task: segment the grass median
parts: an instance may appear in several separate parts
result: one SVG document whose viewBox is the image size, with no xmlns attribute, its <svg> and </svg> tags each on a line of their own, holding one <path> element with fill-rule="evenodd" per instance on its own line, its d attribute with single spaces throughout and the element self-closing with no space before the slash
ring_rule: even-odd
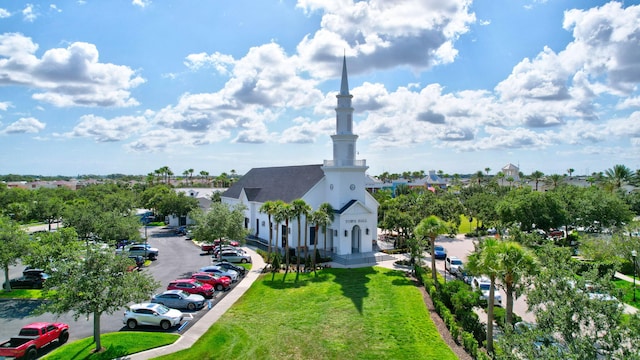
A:
<svg viewBox="0 0 640 360">
<path fill-rule="evenodd" d="M 264 275 L 255 282 L 250 290 L 209 329 L 191 348 L 166 356 L 161 359 L 284 359 L 457 359 L 440 336 L 429 315 L 420 292 L 402 272 L 375 267 L 352 269 L 326 269 L 318 273 L 317 279 L 313 274 L 301 274 L 298 282 L 294 283 L 296 273 L 288 274 L 283 283 L 283 274 L 277 274 L 273 281 L 271 274 Z"/>
<path fill-rule="evenodd" d="M 138 332 L 128 331 L 126 332 L 118 332 L 103 334 L 101 336 L 101 342 L 102 346 L 105 350 L 99 353 L 93 353 L 95 346 L 93 340 L 93 336 L 72 342 L 54 350 L 42 358 L 48 360 L 67 360 L 71 359 L 80 360 L 86 359 L 97 360 L 105 360 L 119 358 L 134 353 L 143 351 L 170 344 L 176 341 L 180 336 L 176 334 L 153 332 Z"/>
</svg>

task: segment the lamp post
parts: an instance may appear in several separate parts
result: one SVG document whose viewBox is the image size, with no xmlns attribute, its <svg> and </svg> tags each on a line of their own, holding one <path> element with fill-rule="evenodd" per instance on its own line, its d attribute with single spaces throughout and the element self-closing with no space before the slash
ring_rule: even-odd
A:
<svg viewBox="0 0 640 360">
<path fill-rule="evenodd" d="M 633 279 L 633 300 L 635 304 L 636 298 L 636 284 L 635 280 L 636 276 L 636 263 L 637 251 L 632 249 L 631 256 L 632 254 L 634 272 Z"/>
</svg>

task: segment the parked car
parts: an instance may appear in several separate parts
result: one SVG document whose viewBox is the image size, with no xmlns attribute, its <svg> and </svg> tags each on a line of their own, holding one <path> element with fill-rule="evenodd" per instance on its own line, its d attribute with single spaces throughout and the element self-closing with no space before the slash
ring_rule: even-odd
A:
<svg viewBox="0 0 640 360">
<path fill-rule="evenodd" d="M 448 256 L 445 260 L 445 270 L 449 272 L 450 274 L 455 275 L 458 271 L 462 270 L 463 264 L 462 260 L 454 256 Z"/>
<path fill-rule="evenodd" d="M 202 295 L 192 294 L 182 290 L 168 290 L 160 294 L 155 294 L 151 299 L 151 303 L 161 304 L 174 309 L 187 309 L 192 311 L 203 308 L 205 304 L 205 299 Z"/>
<path fill-rule="evenodd" d="M 227 270 L 221 267 L 217 266 L 206 266 L 199 269 L 199 272 L 203 272 L 212 273 L 222 276 L 226 276 L 230 278 L 232 282 L 236 282 L 238 279 L 238 274 L 236 271 L 232 270 Z"/>
<path fill-rule="evenodd" d="M 237 272 L 240 276 L 244 276 L 245 275 L 247 270 L 244 267 L 236 265 L 224 260 L 221 261 L 214 257 L 212 259 L 212 266 L 217 266 L 227 270 L 233 270 Z"/>
<path fill-rule="evenodd" d="M 218 256 L 219 259 L 234 263 L 250 263 L 251 261 L 251 256 L 245 253 L 242 253 L 238 251 L 229 250 L 225 250 L 221 252 L 220 252 Z"/>
<path fill-rule="evenodd" d="M 50 276 L 40 270 L 36 269 L 26 270 L 23 272 L 23 276 L 9 280 L 10 287 L 13 289 L 41 289 L 48 277 Z M 3 288 L 7 290 L 7 282 L 3 283 Z"/>
<path fill-rule="evenodd" d="M 167 290 L 183 290 L 191 294 L 197 294 L 201 295 L 206 298 L 210 298 L 213 297 L 214 289 L 212 285 L 208 284 L 204 284 L 194 279 L 177 279 L 169 283 Z"/>
<path fill-rule="evenodd" d="M 60 345 L 66 343 L 69 337 L 69 325 L 62 323 L 56 323 L 38 322 L 27 325 L 20 330 L 18 336 L 10 339 L 4 342 L 0 343 L 0 359 L 12 358 L 36 359 L 40 349 L 54 343 Z"/>
<path fill-rule="evenodd" d="M 437 259 L 445 259 L 447 256 L 447 252 L 445 248 L 441 245 L 435 245 L 434 248 L 434 257 Z"/>
<path fill-rule="evenodd" d="M 232 280 L 226 276 L 222 276 L 212 273 L 202 272 L 192 273 L 191 278 L 205 284 L 208 284 L 214 287 L 215 290 L 220 291 L 228 290 L 230 288 Z"/>
<path fill-rule="evenodd" d="M 142 256 L 151 260 L 157 259 L 159 252 L 157 248 L 153 248 L 148 244 L 136 244 L 126 245 L 125 247 L 116 249 L 116 253 L 129 255 L 130 256 Z"/>
<path fill-rule="evenodd" d="M 187 227 L 185 226 L 178 226 L 174 231 L 176 235 L 186 235 L 187 231 Z"/>
<path fill-rule="evenodd" d="M 483 277 L 475 277 L 472 282 L 472 288 L 481 292 L 481 300 L 488 300 L 490 293 L 490 279 Z M 494 290 L 494 305 L 502 306 L 502 299 L 496 287 Z"/>
<path fill-rule="evenodd" d="M 181 323 L 184 314 L 178 310 L 169 308 L 164 305 L 152 303 L 143 303 L 138 304 L 130 305 L 128 309 L 124 314 L 123 322 L 128 328 L 133 329 L 140 325 L 160 326 L 162 329 L 166 330 Z"/>
</svg>

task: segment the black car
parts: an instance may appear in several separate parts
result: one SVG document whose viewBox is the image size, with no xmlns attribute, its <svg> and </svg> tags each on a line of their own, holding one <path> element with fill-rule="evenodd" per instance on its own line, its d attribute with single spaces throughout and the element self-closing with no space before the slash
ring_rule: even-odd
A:
<svg viewBox="0 0 640 360">
<path fill-rule="evenodd" d="M 10 280 L 9 282 L 12 289 L 41 289 L 44 283 L 49 276 L 44 273 L 40 273 L 39 272 L 37 276 L 25 273 L 23 276 L 16 278 Z M 6 289 L 7 287 L 5 282 L 2 287 Z"/>
<path fill-rule="evenodd" d="M 246 272 L 246 270 L 244 267 L 232 264 L 232 263 L 225 261 L 221 261 L 215 262 L 214 260 L 213 266 L 218 266 L 226 270 L 233 270 L 237 272 L 240 276 L 244 276 Z"/>
</svg>

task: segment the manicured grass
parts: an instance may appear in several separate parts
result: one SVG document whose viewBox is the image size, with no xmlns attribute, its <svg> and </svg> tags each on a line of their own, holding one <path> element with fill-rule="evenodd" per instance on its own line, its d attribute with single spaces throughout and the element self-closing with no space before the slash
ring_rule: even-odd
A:
<svg viewBox="0 0 640 360">
<path fill-rule="evenodd" d="M 87 338 L 72 342 L 62 346 L 54 350 L 42 358 L 49 360 L 80 360 L 84 359 L 99 360 L 105 360 L 112 359 L 166 345 L 173 343 L 180 337 L 176 334 L 172 334 L 156 332 L 119 332 L 109 333 L 101 335 L 101 344 L 105 351 L 98 353 L 93 353 L 95 346 L 92 337 Z"/>
<path fill-rule="evenodd" d="M 299 283 L 294 283 L 296 273 L 289 273 L 283 283 L 283 274 L 277 274 L 272 282 L 272 274 L 266 274 L 257 280 L 245 295 L 189 349 L 165 356 L 161 359 L 386 359 L 456 359 L 455 355 L 442 339 L 430 318 L 419 289 L 401 272 L 377 267 L 352 269 L 326 269 L 318 273 L 317 279 L 313 274 L 300 274 Z"/>
<path fill-rule="evenodd" d="M 622 290 L 623 296 L 621 301 L 636 308 L 640 309 L 640 280 L 636 278 L 636 302 L 633 301 L 633 282 L 629 282 L 625 280 L 619 279 L 612 280 L 616 288 Z"/>
<path fill-rule="evenodd" d="M 0 291 L 0 299 L 42 299 L 42 291 L 37 289 L 14 289 L 10 292 L 4 291 L 5 290 Z"/>
</svg>

